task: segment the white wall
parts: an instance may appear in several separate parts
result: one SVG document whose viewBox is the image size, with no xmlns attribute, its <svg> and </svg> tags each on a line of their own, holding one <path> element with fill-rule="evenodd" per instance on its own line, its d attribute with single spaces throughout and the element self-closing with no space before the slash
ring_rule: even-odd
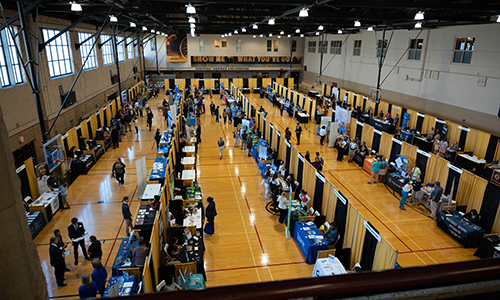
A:
<svg viewBox="0 0 500 300">
<path fill-rule="evenodd" d="M 424 48 L 420 61 L 409 60 L 406 53 L 395 69 L 381 87 L 383 99 L 385 91 L 389 91 L 409 95 L 413 102 L 413 97 L 424 99 L 444 104 L 463 108 L 484 114 L 497 116 L 500 104 L 500 24 L 489 24 L 485 25 L 461 26 L 424 30 L 419 37 L 424 39 Z M 344 82 L 353 82 L 368 86 L 375 87 L 377 83 L 377 59 L 376 54 L 377 40 L 382 38 L 382 32 L 368 32 L 363 29 L 360 33 L 350 36 L 342 49 L 342 55 L 337 55 L 323 73 L 334 78 L 341 87 Z M 401 30 L 394 33 L 383 68 L 381 76 L 383 80 L 405 51 L 409 44 L 410 39 L 415 38 L 420 30 Z M 456 37 L 475 37 L 475 47 L 473 52 L 471 64 L 462 64 L 452 63 L 453 51 Z M 319 73 L 320 54 L 307 53 L 307 45 L 304 62 L 310 72 Z M 361 56 L 353 56 L 354 40 L 362 40 Z M 328 35 L 324 40 L 344 40 L 348 35 Z M 481 75 L 487 77 L 486 86 L 478 86 L 478 80 Z M 333 56 L 325 53 L 323 65 L 323 69 Z M 438 79 L 428 78 L 424 75 L 429 74 L 436 74 Z M 390 39 L 392 31 L 386 31 L 386 39 Z M 319 41 L 321 37 L 315 37 L 311 40 Z M 422 106 L 415 103 L 408 103 L 414 106 Z M 369 93 L 363 90 L 358 92 Z"/>
<path fill-rule="evenodd" d="M 252 35 L 239 35 L 222 38 L 221 35 L 201 35 L 193 38 L 189 34 L 187 39 L 188 43 L 188 53 L 189 57 L 188 62 L 182 63 L 171 63 L 166 61 L 166 47 L 164 42 L 167 37 L 158 35 L 157 40 L 158 58 L 160 70 L 191 70 L 191 56 L 290 56 L 290 38 L 284 37 L 278 38 L 278 36 L 268 37 L 265 36 L 261 38 L 258 36 L 254 39 Z M 145 46 L 146 69 L 151 65 L 148 71 L 156 70 L 155 52 L 151 50 L 150 43 L 154 42 L 154 39 Z M 278 40 L 278 52 L 267 52 L 267 39 Z M 303 42 L 304 38 L 294 38 L 297 42 L 297 51 L 292 53 L 293 56 L 303 56 Z M 227 48 L 215 48 L 214 39 L 227 39 Z M 241 52 L 236 51 L 236 40 L 241 38 L 242 42 Z M 205 51 L 200 51 L 199 43 L 200 39 L 204 39 Z"/>
</svg>

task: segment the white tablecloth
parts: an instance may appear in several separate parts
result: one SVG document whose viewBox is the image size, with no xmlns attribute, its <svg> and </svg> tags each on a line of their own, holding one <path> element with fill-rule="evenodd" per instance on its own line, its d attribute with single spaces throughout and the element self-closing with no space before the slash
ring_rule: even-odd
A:
<svg viewBox="0 0 500 300">
<path fill-rule="evenodd" d="M 180 179 L 185 180 L 194 180 L 195 178 L 195 170 L 183 170 L 182 173 L 182 178 Z"/>
<path fill-rule="evenodd" d="M 467 154 L 460 154 L 458 155 L 464 158 L 474 162 L 478 164 L 484 164 L 487 162 L 483 159 L 479 159 L 471 156 Z"/>
<path fill-rule="evenodd" d="M 188 153 L 195 152 L 196 149 L 195 146 L 185 146 L 183 150 L 183 152 Z"/>
<path fill-rule="evenodd" d="M 197 229 L 201 229 L 202 227 L 202 220 L 201 209 L 197 209 L 195 215 L 194 213 L 183 220 L 183 226 L 196 226 Z"/>
<path fill-rule="evenodd" d="M 155 198 L 153 197 L 161 194 L 161 184 L 148 184 L 146 187 L 142 196 L 140 199 L 143 200 L 152 200 Z"/>
<path fill-rule="evenodd" d="M 335 257 L 331 255 L 330 254 L 328 258 L 323 258 L 317 259 L 313 270 L 312 277 L 319 277 L 335 275 L 347 274 L 346 270 L 345 269 L 339 260 Z"/>
<path fill-rule="evenodd" d="M 195 157 L 185 157 L 181 159 L 181 163 L 184 165 L 191 165 L 195 164 Z"/>
</svg>

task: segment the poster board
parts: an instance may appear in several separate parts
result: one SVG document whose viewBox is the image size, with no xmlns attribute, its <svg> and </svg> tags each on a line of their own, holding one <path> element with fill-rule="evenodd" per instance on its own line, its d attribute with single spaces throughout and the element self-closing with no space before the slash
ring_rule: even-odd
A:
<svg viewBox="0 0 500 300">
<path fill-rule="evenodd" d="M 147 184 L 147 176 L 146 161 L 146 157 L 144 156 L 135 161 L 137 178 L 137 182 L 138 188 L 137 195 L 143 195 L 145 188 Z"/>
<path fill-rule="evenodd" d="M 339 133 L 345 134 L 349 135 L 350 127 L 351 113 L 351 111 L 344 108 L 338 107 L 336 109 L 335 118 L 335 122 L 338 122 L 339 126 Z"/>
</svg>

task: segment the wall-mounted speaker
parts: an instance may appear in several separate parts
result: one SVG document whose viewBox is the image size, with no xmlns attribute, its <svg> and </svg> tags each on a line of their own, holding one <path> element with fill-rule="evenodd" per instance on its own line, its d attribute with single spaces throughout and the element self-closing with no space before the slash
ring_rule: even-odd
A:
<svg viewBox="0 0 500 300">
<path fill-rule="evenodd" d="M 498 117 L 500 117 L 500 108 L 499 106 Z"/>
<path fill-rule="evenodd" d="M 307 66 L 304 65 L 304 71 L 307 71 Z"/>
<path fill-rule="evenodd" d="M 73 91 L 69 94 L 68 98 L 65 104 L 64 101 L 65 99 L 67 94 L 65 94 L 61 95 L 61 102 L 62 104 L 64 103 L 64 105 L 63 108 L 66 108 L 76 103 L 76 96 L 75 91 Z"/>
</svg>

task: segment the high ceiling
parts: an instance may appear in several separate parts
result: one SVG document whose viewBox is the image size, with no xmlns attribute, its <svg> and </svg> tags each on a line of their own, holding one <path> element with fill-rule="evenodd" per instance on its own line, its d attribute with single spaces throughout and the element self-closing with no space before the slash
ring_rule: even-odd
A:
<svg viewBox="0 0 500 300">
<path fill-rule="evenodd" d="M 196 8 L 196 14 L 186 14 L 187 1 L 173 0 L 152 0 L 148 1 L 132 0 L 74 0 L 82 6 L 82 12 L 72 12 L 68 1 L 58 0 L 33 0 L 24 2 L 25 6 L 39 2 L 39 14 L 75 21 L 81 21 L 83 16 L 87 16 L 82 22 L 99 26 L 107 16 L 109 11 L 118 18 L 120 30 L 141 30 L 142 26 L 166 33 L 189 32 L 191 28 L 187 18 L 192 15 L 196 21 L 196 34 L 222 34 L 237 31 L 242 34 L 241 29 L 246 28 L 246 34 L 278 34 L 282 31 L 286 34 L 298 35 L 295 29 L 300 29 L 300 34 L 313 35 L 322 24 L 326 33 L 336 33 L 341 28 L 344 33 L 353 32 L 373 26 L 375 30 L 383 28 L 408 29 L 414 28 L 416 22 L 414 18 L 416 13 L 423 10 L 425 18 L 422 22 L 422 28 L 435 28 L 441 26 L 450 26 L 491 23 L 496 21 L 500 11 L 500 0 L 325 0 L 321 1 L 301 0 L 205 1 L 193 0 L 189 2 Z M 16 1 L 3 1 L 4 8 L 16 9 Z M 303 8 L 308 8 L 308 17 L 299 18 L 299 11 Z M 126 29 L 130 22 L 137 23 L 137 28 Z M 275 18 L 275 25 L 268 25 L 269 18 Z M 355 27 L 354 22 L 359 20 L 362 27 Z M 254 23 L 258 24 L 258 29 L 251 29 Z"/>
</svg>

